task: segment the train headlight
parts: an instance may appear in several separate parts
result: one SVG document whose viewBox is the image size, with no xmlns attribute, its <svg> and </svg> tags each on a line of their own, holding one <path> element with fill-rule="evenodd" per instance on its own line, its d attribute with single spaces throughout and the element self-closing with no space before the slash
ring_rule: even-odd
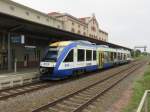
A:
<svg viewBox="0 0 150 112">
<path fill-rule="evenodd" d="M 40 72 L 41 74 L 46 73 L 46 68 L 40 68 Z"/>
</svg>

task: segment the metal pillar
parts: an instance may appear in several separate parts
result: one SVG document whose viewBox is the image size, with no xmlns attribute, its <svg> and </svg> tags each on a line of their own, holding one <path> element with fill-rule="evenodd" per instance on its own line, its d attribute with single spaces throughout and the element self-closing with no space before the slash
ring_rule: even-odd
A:
<svg viewBox="0 0 150 112">
<path fill-rule="evenodd" d="M 12 69 L 12 62 L 11 64 L 12 60 L 11 49 L 11 37 L 9 32 L 8 34 L 8 71 L 11 71 Z"/>
<path fill-rule="evenodd" d="M 5 33 L 3 33 L 2 42 L 2 50 L 5 50 Z"/>
<path fill-rule="evenodd" d="M 6 49 L 5 37 L 5 33 L 3 31 L 2 38 L 2 48 L 1 48 L 4 53 Z M 2 54 L 2 60 L 1 58 L 2 62 L 1 69 L 4 69 L 5 67 L 4 60 L 4 56 Z"/>
</svg>

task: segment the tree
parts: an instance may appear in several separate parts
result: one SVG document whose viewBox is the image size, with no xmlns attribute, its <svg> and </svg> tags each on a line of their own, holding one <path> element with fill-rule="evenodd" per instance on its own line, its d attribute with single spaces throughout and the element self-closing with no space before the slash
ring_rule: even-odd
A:
<svg viewBox="0 0 150 112">
<path fill-rule="evenodd" d="M 141 55 L 141 52 L 138 48 L 135 52 L 135 56 L 137 57 Z"/>
</svg>

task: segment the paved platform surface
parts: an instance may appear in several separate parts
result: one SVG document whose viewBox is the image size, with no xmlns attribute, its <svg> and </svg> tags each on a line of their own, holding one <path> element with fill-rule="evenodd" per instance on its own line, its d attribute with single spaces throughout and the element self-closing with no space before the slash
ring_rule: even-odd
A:
<svg viewBox="0 0 150 112">
<path fill-rule="evenodd" d="M 23 72 L 22 70 L 22 72 L 12 73 L 4 73 L 0 74 L 0 90 L 2 89 L 9 88 L 21 85 L 23 85 L 38 81 L 39 79 L 39 75 L 40 77 L 38 70 L 35 70 L 31 71 L 27 71 Z"/>
</svg>

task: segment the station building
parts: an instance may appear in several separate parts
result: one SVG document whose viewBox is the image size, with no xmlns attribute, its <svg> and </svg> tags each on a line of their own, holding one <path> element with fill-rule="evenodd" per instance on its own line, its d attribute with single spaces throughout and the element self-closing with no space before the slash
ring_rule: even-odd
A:
<svg viewBox="0 0 150 112">
<path fill-rule="evenodd" d="M 104 31 L 101 28 L 100 30 L 99 24 L 95 16 L 95 15 L 94 13 L 91 17 L 87 17 L 77 18 L 67 13 L 60 13 L 56 12 L 52 12 L 47 14 L 51 17 L 55 17 L 58 21 L 59 20 L 63 22 L 63 28 L 62 26 L 63 30 L 64 30 L 79 34 L 80 35 L 89 36 L 87 37 L 93 38 L 99 40 L 105 41 L 108 42 L 108 33 Z"/>
<path fill-rule="evenodd" d="M 114 48 L 121 48 L 128 49 L 128 48 L 110 43 L 107 42 L 103 40 L 104 41 L 99 40 L 95 37 L 93 33 L 90 34 L 95 38 L 91 38 L 90 35 L 86 29 L 88 28 L 86 22 L 81 22 L 81 20 L 77 19 L 75 23 L 79 22 L 81 30 L 79 33 L 78 30 L 74 30 L 76 31 L 65 30 L 65 26 L 63 21 L 55 18 L 55 17 L 49 15 L 38 11 L 20 4 L 14 2 L 10 0 L 0 0 L 0 72 L 3 71 L 13 71 L 15 62 L 17 63 L 17 67 L 18 69 L 27 68 L 38 68 L 39 66 L 39 62 L 45 50 L 48 46 L 51 43 L 56 41 L 69 40 L 87 40 L 98 44 L 107 45 Z M 71 16 L 68 17 L 75 21 L 76 18 L 70 17 Z M 98 27 L 97 30 L 98 31 L 102 32 Z M 105 36 L 105 33 L 107 36 L 107 32 L 103 32 Z M 76 27 L 80 27 L 77 24 Z M 95 23 L 97 24 L 96 20 Z"/>
</svg>

